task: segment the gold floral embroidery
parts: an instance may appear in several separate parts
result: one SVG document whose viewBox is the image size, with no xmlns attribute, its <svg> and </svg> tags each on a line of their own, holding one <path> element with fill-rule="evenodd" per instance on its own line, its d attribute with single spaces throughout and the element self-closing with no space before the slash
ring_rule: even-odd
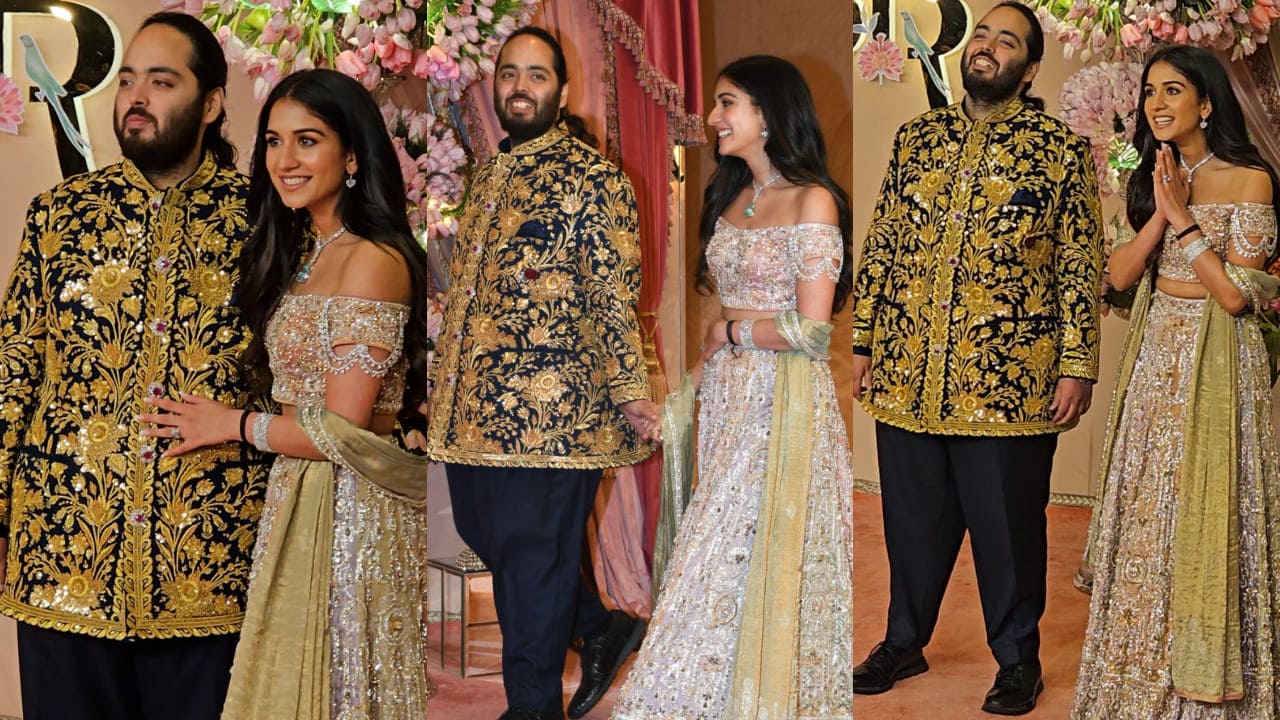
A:
<svg viewBox="0 0 1280 720">
<path fill-rule="evenodd" d="M 243 408 L 249 399 L 237 372 L 246 334 L 226 312 L 241 242 L 249 230 L 243 209 L 248 182 L 206 157 L 195 173 L 180 185 L 159 192 L 128 161 L 71 179 L 33 201 L 0 320 L 0 533 L 9 535 L 11 563 L 0 609 L 24 622 L 44 627 L 73 627 L 99 637 L 171 637 L 233 632 L 239 628 L 255 529 L 265 483 L 266 461 L 257 452 L 237 446 L 210 447 L 179 459 L 159 457 L 168 444 L 142 436 L 135 415 L 148 409 L 143 397 L 197 393 Z"/>
<path fill-rule="evenodd" d="M 636 209 L 633 191 L 625 176 L 594 151 L 558 128 L 507 153 L 501 153 L 478 171 L 460 226 L 458 248 L 453 258 L 451 300 L 447 308 L 433 374 L 434 390 L 427 453 L 438 460 L 486 465 L 592 468 L 632 464 L 648 454 L 617 406 L 650 396 L 635 307 L 640 283 Z"/>
<path fill-rule="evenodd" d="M 1096 378 L 1099 329 L 1097 298 L 1101 263 L 1099 205 L 1088 145 L 1056 119 L 1015 102 L 986 121 L 970 121 L 958 104 L 925 114 L 901 127 L 859 266 L 854 294 L 853 345 L 872 354 L 873 386 L 863 403 L 875 419 L 918 432 L 990 435 L 1034 434 L 1059 431 L 1048 409 L 1059 376 Z"/>
</svg>

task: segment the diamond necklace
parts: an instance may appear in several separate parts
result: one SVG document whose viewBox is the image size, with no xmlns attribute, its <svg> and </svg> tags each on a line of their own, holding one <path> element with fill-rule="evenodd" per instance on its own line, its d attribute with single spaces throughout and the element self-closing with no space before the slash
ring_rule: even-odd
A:
<svg viewBox="0 0 1280 720">
<path fill-rule="evenodd" d="M 1189 167 L 1184 157 L 1179 157 L 1179 162 L 1182 169 L 1187 172 L 1187 182 L 1190 184 L 1195 171 L 1215 157 L 1214 152 L 1210 152 L 1192 166 Z"/>
<path fill-rule="evenodd" d="M 305 283 L 309 280 L 314 265 L 323 250 L 330 244 L 347 231 L 345 227 L 341 226 L 332 234 L 316 241 L 314 248 L 308 260 L 304 261 L 297 271 L 293 276 L 293 280 L 298 283 Z"/>
<path fill-rule="evenodd" d="M 780 173 L 775 173 L 763 183 L 757 186 L 753 179 L 752 186 L 754 193 L 751 201 L 744 211 L 745 217 L 753 217 L 755 213 L 755 205 L 761 193 L 768 187 L 782 177 Z"/>
</svg>

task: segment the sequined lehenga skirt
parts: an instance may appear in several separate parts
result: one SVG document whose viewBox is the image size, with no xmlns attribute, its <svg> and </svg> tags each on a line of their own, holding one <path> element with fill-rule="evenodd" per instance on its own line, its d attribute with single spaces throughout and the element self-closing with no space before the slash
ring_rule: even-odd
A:
<svg viewBox="0 0 1280 720">
<path fill-rule="evenodd" d="M 1266 354 L 1255 320 L 1238 318 L 1240 421 L 1239 509 L 1240 609 L 1245 698 L 1222 704 L 1208 704 L 1175 696 L 1171 678 L 1170 605 L 1178 474 L 1182 456 L 1182 427 L 1197 333 L 1205 301 L 1179 299 L 1155 291 L 1138 356 L 1126 394 L 1100 504 L 1093 596 L 1072 720 L 1275 720 L 1280 717 L 1280 634 L 1280 460 L 1277 455 Z"/>
<path fill-rule="evenodd" d="M 615 705 L 613 717 L 625 720 L 701 720 L 725 717 L 758 514 L 767 462 L 777 354 L 766 351 L 725 350 L 714 355 L 706 364 L 701 389 L 697 449 L 698 483 L 677 536 L 648 635 Z M 799 717 L 816 720 L 844 720 L 852 716 L 851 543 L 852 470 L 848 442 L 827 364 L 814 361 L 811 379 L 814 396 L 812 474 L 804 544 L 803 581 L 797 678 Z"/>
<path fill-rule="evenodd" d="M 279 457 L 272 468 L 254 557 L 245 627 L 237 652 L 223 720 L 331 718 L 335 720 L 420 720 L 426 716 L 426 701 L 436 691 L 426 671 L 426 499 L 410 499 L 335 463 Z M 325 486 L 321 497 L 315 486 Z"/>
</svg>

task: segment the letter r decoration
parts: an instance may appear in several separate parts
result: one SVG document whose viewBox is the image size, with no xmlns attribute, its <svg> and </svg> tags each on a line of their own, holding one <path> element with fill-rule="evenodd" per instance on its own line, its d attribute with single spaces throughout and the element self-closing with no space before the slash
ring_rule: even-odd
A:
<svg viewBox="0 0 1280 720">
<path fill-rule="evenodd" d="M 0 11 L 0 56 L 3 74 L 17 81 L 21 76 L 15 71 L 21 66 L 31 87 L 24 94 L 26 102 L 47 104 L 55 140 L 55 148 L 63 178 L 95 169 L 91 152 L 87 152 L 87 135 L 83 99 L 106 88 L 117 73 L 122 59 L 123 44 L 117 25 L 102 12 L 84 3 L 67 0 L 5 0 Z M 14 20 L 23 15 L 53 16 L 71 24 L 76 36 L 76 62 L 69 78 L 62 82 L 41 69 L 47 67 L 42 60 L 37 66 L 33 61 L 42 54 L 30 37 L 21 41 Z M 52 62 L 57 52 L 70 52 L 69 48 L 43 47 L 44 58 Z"/>
</svg>

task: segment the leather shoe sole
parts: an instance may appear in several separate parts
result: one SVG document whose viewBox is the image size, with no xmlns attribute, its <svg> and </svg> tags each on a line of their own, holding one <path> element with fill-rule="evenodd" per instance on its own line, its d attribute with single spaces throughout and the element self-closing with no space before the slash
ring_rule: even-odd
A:
<svg viewBox="0 0 1280 720">
<path fill-rule="evenodd" d="M 874 685 L 859 684 L 859 679 L 854 677 L 852 689 L 855 694 L 868 695 L 881 694 L 891 689 L 897 681 L 903 680 L 927 672 L 929 667 L 925 657 L 921 655 L 895 671 L 886 683 Z"/>
<path fill-rule="evenodd" d="M 982 711 L 992 714 L 1010 716 L 1023 715 L 1031 712 L 1036 706 L 1038 698 L 1044 689 L 1043 679 L 1037 679 L 1031 698 L 1027 701 L 1018 705 L 1005 705 L 996 700 L 987 700 L 982 706 Z"/>
</svg>

